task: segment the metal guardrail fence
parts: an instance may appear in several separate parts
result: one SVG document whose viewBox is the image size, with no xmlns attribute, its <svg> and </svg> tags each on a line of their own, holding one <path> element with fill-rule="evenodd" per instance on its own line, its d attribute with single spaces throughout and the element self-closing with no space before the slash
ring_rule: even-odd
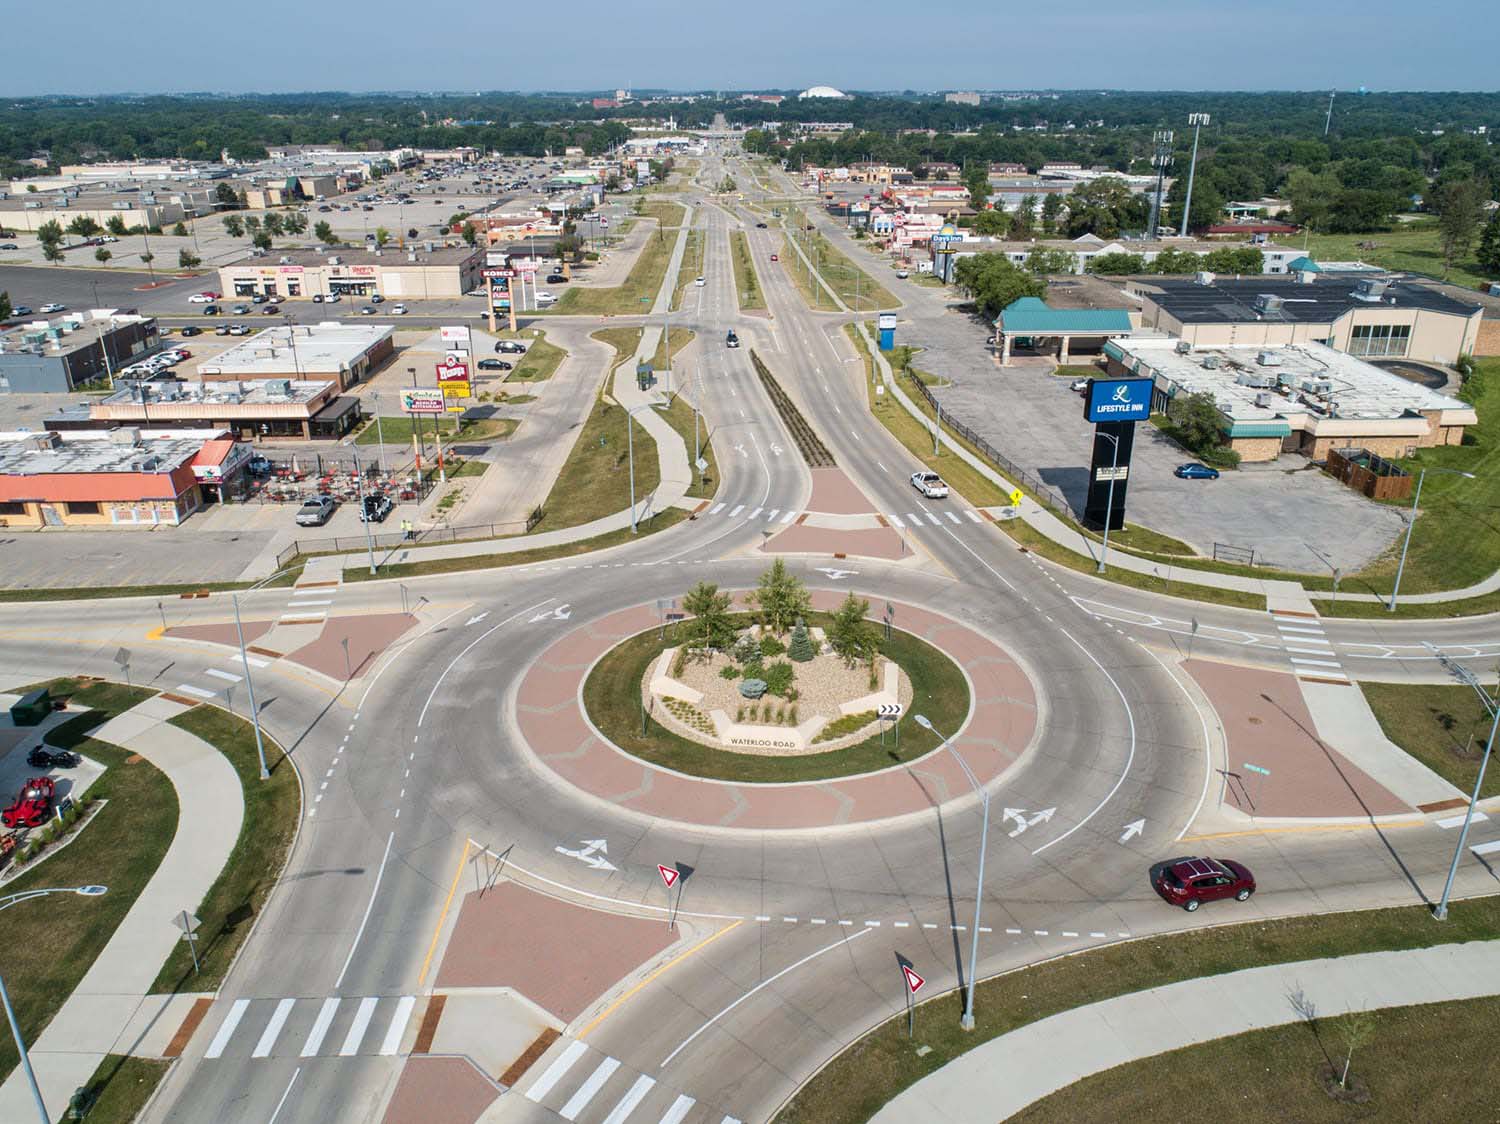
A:
<svg viewBox="0 0 1500 1124">
<path fill-rule="evenodd" d="M 1015 464 L 997 450 L 985 439 L 968 426 L 949 415 L 943 413 L 941 406 L 929 388 L 908 369 L 905 373 L 911 382 L 941 419 L 940 424 L 961 436 L 978 450 L 998 470 L 1010 478 L 1056 514 L 1070 520 L 1076 517 L 1064 495 L 1055 488 Z"/>
<path fill-rule="evenodd" d="M 412 531 L 410 536 L 401 531 L 372 532 L 370 539 L 376 549 L 388 549 L 400 546 L 436 545 L 464 541 L 474 541 L 527 533 L 541 521 L 545 513 L 539 505 L 524 521 L 436 527 Z M 283 569 L 300 556 L 354 552 L 366 549 L 367 541 L 363 532 L 356 535 L 333 536 L 320 539 L 296 540 L 277 556 L 277 570 Z"/>
</svg>

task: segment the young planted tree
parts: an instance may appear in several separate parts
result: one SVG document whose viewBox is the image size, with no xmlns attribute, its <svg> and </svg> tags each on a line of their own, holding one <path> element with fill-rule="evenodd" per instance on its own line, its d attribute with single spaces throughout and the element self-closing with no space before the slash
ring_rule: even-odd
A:
<svg viewBox="0 0 1500 1124">
<path fill-rule="evenodd" d="M 799 617 L 793 629 L 787 653 L 790 659 L 797 662 L 809 662 L 816 656 L 816 650 L 809 632 L 804 622 Z"/>
<path fill-rule="evenodd" d="M 868 659 L 876 650 L 876 635 L 873 626 L 865 619 L 869 610 L 869 602 L 850 592 L 835 612 L 828 630 L 828 641 L 834 652 L 850 667 Z"/>
<path fill-rule="evenodd" d="M 243 236 L 245 232 L 245 227 L 242 218 L 238 215 L 232 214 L 227 216 L 222 220 L 224 228 L 231 237 L 237 238 Z"/>
<path fill-rule="evenodd" d="M 54 220 L 50 220 L 41 224 L 36 230 L 36 237 L 44 248 L 50 245 L 60 245 L 64 240 L 63 228 Z"/>
<path fill-rule="evenodd" d="M 784 633 L 799 619 L 811 612 L 811 600 L 803 582 L 789 571 L 783 559 L 778 558 L 758 579 L 758 586 L 747 598 L 757 611 L 762 625 L 777 635 Z"/>
<path fill-rule="evenodd" d="M 106 229 L 112 234 L 118 237 L 124 237 L 131 233 L 124 220 L 120 215 L 112 215 L 106 224 Z"/>
<path fill-rule="evenodd" d="M 111 252 L 106 248 L 101 246 L 96 249 L 94 256 L 97 261 L 102 265 L 108 262 L 113 256 Z"/>
<path fill-rule="evenodd" d="M 300 235 L 306 231 L 308 223 L 306 216 L 299 211 L 292 211 L 281 217 L 283 230 L 287 235 Z"/>
<path fill-rule="evenodd" d="M 172 234 L 177 237 L 187 237 L 189 233 L 184 223 L 179 221 L 173 228 Z"/>
<path fill-rule="evenodd" d="M 179 264 L 179 268 L 186 269 L 196 268 L 201 263 L 201 259 L 189 251 L 185 248 L 179 250 L 178 258 Z"/>
<path fill-rule="evenodd" d="M 325 221 L 319 221 L 314 227 L 314 232 L 315 236 L 319 242 L 325 245 L 331 245 L 336 244 L 336 238 L 329 223 Z"/>
<path fill-rule="evenodd" d="M 1336 1022 L 1337 1031 L 1346 1048 L 1346 1056 L 1339 1079 L 1340 1089 L 1347 1089 L 1352 1056 L 1356 1049 L 1366 1046 L 1373 1040 L 1376 1029 L 1377 1017 L 1374 1011 L 1348 1012 Z"/>
<path fill-rule="evenodd" d="M 390 231 L 386 228 L 382 227 L 377 227 L 375 234 L 375 241 L 378 247 L 383 247 L 390 241 L 391 237 Z"/>
<path fill-rule="evenodd" d="M 87 238 L 97 235 L 102 229 L 96 221 L 86 216 L 77 216 L 69 225 L 67 229 L 70 233 Z"/>
<path fill-rule="evenodd" d="M 262 250 L 268 250 L 272 247 L 273 241 L 271 236 L 265 229 L 255 232 L 252 238 L 252 242 L 255 247 Z"/>
<path fill-rule="evenodd" d="M 705 648 L 722 649 L 733 641 L 734 631 L 729 614 L 732 598 L 728 593 L 720 593 L 716 584 L 699 581 L 683 598 L 683 609 L 694 618 L 692 631 Z"/>
<path fill-rule="evenodd" d="M 275 212 L 268 212 L 263 219 L 263 229 L 271 236 L 278 236 L 282 234 L 283 230 L 283 223 L 282 216 Z"/>
<path fill-rule="evenodd" d="M 45 260 L 55 264 L 64 260 L 65 255 L 60 244 L 53 242 L 43 243 L 43 255 Z"/>
<path fill-rule="evenodd" d="M 149 252 L 140 254 L 140 260 L 147 265 L 150 276 L 154 281 L 154 269 L 152 265 L 155 255 Z"/>
</svg>

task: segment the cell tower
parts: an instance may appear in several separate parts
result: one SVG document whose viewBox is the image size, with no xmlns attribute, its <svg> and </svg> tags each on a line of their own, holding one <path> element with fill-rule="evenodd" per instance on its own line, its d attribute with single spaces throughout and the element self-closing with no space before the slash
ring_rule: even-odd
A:
<svg viewBox="0 0 1500 1124">
<path fill-rule="evenodd" d="M 1173 134 L 1172 130 L 1161 130 L 1153 134 L 1153 153 L 1151 161 L 1156 170 L 1156 187 L 1150 211 L 1147 235 L 1149 240 L 1155 240 L 1158 236 L 1159 220 L 1164 189 L 1163 184 L 1166 167 L 1171 163 Z"/>
</svg>

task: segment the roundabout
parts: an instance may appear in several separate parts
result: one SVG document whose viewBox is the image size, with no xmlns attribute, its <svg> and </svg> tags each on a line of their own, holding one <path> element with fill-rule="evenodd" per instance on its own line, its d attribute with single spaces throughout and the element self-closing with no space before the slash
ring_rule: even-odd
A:
<svg viewBox="0 0 1500 1124">
<path fill-rule="evenodd" d="M 899 753 L 892 730 L 886 747 L 877 732 L 843 749 L 792 755 L 739 753 L 688 738 L 646 714 L 639 683 L 672 642 L 653 607 L 644 605 L 614 612 L 551 643 L 526 670 L 517 687 L 515 714 L 522 737 L 535 760 L 563 782 L 615 807 L 643 816 L 718 829 L 805 829 L 869 823 L 923 812 L 969 792 L 969 785 L 951 755 L 933 753 L 941 741 L 913 722 L 922 707 L 966 757 L 983 784 L 994 782 L 1023 759 L 1036 743 L 1041 703 L 1032 678 L 1010 651 L 958 621 L 924 607 L 892 602 L 904 629 L 893 632 L 886 651 L 910 672 L 916 705 L 901 714 Z M 841 599 L 831 592 L 811 591 L 814 613 L 836 610 Z"/>
</svg>

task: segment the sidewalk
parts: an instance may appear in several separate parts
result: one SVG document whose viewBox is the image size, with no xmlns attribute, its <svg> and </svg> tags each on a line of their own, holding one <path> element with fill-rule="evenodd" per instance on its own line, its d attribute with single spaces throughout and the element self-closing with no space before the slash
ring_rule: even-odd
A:
<svg viewBox="0 0 1500 1124">
<path fill-rule="evenodd" d="M 232 766 L 213 746 L 165 721 L 189 708 L 156 696 L 115 717 L 92 735 L 137 753 L 168 776 L 179 798 L 178 830 L 161 863 L 83 979 L 30 1048 L 32 1063 L 48 1112 L 60 1119 L 76 1089 L 86 1084 L 107 1053 L 130 1053 L 131 1024 L 138 1026 L 150 1003 L 164 1008 L 170 996 L 146 997 L 152 983 L 182 935 L 170 920 L 184 909 L 195 910 L 228 860 L 239 835 L 244 812 L 241 784 Z M 33 1118 L 34 1109 L 23 1071 L 18 1065 L 0 1088 L 0 1120 L 15 1121 Z M 26 908 L 46 909 L 45 903 Z"/>
<path fill-rule="evenodd" d="M 1284 964 L 1205 977 L 1133 993 L 1051 1016 L 979 1045 L 896 1096 L 873 1119 L 876 1124 L 991 1124 L 1082 1078 L 1131 1061 L 1226 1036 L 1299 1021 L 1291 997 L 1299 992 L 1323 1018 L 1364 1010 L 1500 995 L 1500 942 L 1470 942 L 1409 951 L 1373 953 Z"/>
</svg>

